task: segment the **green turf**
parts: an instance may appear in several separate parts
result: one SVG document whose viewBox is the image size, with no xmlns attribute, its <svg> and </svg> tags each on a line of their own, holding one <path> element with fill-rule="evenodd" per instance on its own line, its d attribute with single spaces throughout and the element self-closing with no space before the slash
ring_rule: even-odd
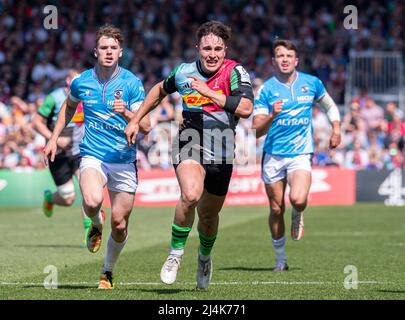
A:
<svg viewBox="0 0 405 320">
<path fill-rule="evenodd" d="M 53 218 L 43 216 L 40 209 L 0 209 L 0 299 L 218 299 L 405 299 L 405 217 L 403 208 L 378 205 L 358 205 L 348 207 L 309 207 L 305 215 L 305 237 L 298 242 L 293 242 L 287 233 L 287 255 L 290 271 L 283 273 L 273 273 L 274 256 L 267 225 L 267 207 L 224 208 L 221 214 L 220 228 L 213 254 L 214 272 L 211 286 L 206 291 L 196 291 L 194 278 L 197 264 L 196 257 L 198 241 L 195 225 L 190 235 L 176 283 L 170 286 L 160 283 L 159 276 L 160 268 L 168 253 L 173 215 L 173 208 L 135 208 L 130 223 L 130 236 L 115 271 L 116 290 L 102 291 L 95 289 L 106 249 L 106 235 L 101 250 L 95 255 L 80 247 L 83 235 L 79 208 L 56 208 Z M 47 265 L 55 265 L 58 271 L 58 290 L 46 290 L 43 285 L 46 275 L 43 271 Z M 344 268 L 348 265 L 357 266 L 359 281 L 358 288 L 349 290 L 344 288 L 345 273 Z M 288 231 L 290 223 L 289 209 L 285 225 Z M 108 235 L 109 227 L 104 234 Z"/>
</svg>

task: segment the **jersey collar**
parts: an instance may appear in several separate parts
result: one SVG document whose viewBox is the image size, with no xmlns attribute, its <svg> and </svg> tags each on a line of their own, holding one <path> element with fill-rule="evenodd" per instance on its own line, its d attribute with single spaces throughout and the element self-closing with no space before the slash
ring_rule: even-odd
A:
<svg viewBox="0 0 405 320">
<path fill-rule="evenodd" d="M 109 79 L 108 79 L 104 82 L 101 81 L 98 76 L 96 72 L 97 65 L 92 70 L 92 74 L 95 79 L 102 85 L 104 85 L 116 77 L 119 72 L 120 74 L 121 68 L 119 66 L 118 64 L 114 72 Z"/>
<path fill-rule="evenodd" d="M 204 77 L 207 78 L 211 78 L 217 71 L 213 73 L 208 73 L 204 71 L 202 67 L 201 62 L 202 61 L 198 60 L 196 62 L 197 69 L 200 74 Z"/>
<path fill-rule="evenodd" d="M 295 71 L 295 76 L 292 82 L 290 83 L 292 84 L 288 84 L 282 81 L 275 75 L 274 76 L 275 80 L 280 84 L 285 86 L 289 88 L 293 87 L 293 86 L 295 83 L 298 77 L 299 72 L 297 71 Z"/>
</svg>

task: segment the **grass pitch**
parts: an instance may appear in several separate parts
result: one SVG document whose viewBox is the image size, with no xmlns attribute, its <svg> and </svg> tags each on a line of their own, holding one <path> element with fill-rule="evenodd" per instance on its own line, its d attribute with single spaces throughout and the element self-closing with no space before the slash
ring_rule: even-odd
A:
<svg viewBox="0 0 405 320">
<path fill-rule="evenodd" d="M 257 300 L 276 299 L 405 299 L 405 214 L 403 208 L 371 204 L 346 207 L 309 207 L 305 213 L 305 235 L 299 242 L 293 242 L 287 232 L 287 257 L 290 271 L 282 273 L 273 273 L 274 255 L 267 225 L 268 208 L 264 207 L 240 207 L 224 208 L 221 214 L 220 228 L 213 254 L 214 273 L 209 290 L 195 291 L 195 273 L 197 266 L 197 257 L 198 238 L 195 224 L 186 245 L 186 250 L 176 282 L 170 286 L 161 283 L 159 277 L 160 269 L 168 254 L 174 208 L 134 208 L 130 222 L 128 242 L 121 255 L 114 273 L 116 290 L 102 291 L 96 289 L 101 267 L 105 257 L 109 226 L 105 228 L 102 249 L 95 255 L 80 247 L 84 236 L 79 208 L 66 208 L 56 207 L 52 218 L 45 218 L 40 208 L 24 209 L 2 208 L 0 214 L 0 299 L 147 299 L 158 300 L 253 299 Z M 43 283 L 48 274 L 43 271 L 49 265 L 56 266 L 58 275 L 58 290 L 45 289 Z M 358 277 L 357 289 L 346 289 L 344 285 L 345 279 L 352 283 L 354 273 L 344 273 L 346 266 L 356 266 Z M 286 215 L 286 230 L 290 228 L 290 209 Z"/>
</svg>

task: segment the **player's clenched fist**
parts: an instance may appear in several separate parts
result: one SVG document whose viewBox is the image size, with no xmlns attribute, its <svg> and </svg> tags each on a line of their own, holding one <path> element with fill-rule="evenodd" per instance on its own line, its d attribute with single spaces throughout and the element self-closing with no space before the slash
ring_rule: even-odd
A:
<svg viewBox="0 0 405 320">
<path fill-rule="evenodd" d="M 124 114 L 126 109 L 125 101 L 121 99 L 115 99 L 112 107 L 113 111 L 117 113 Z"/>
<path fill-rule="evenodd" d="M 273 110 L 272 112 L 274 117 L 278 115 L 282 110 L 283 105 L 283 101 L 281 100 L 279 100 L 273 103 Z"/>
</svg>

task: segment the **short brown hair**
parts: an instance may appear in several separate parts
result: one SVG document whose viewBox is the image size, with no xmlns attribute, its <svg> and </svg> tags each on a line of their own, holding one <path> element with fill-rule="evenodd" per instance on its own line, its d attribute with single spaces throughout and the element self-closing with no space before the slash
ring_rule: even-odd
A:
<svg viewBox="0 0 405 320">
<path fill-rule="evenodd" d="M 283 46 L 289 50 L 291 50 L 295 51 L 296 56 L 298 57 L 298 50 L 294 43 L 292 41 L 284 39 L 276 39 L 273 44 L 273 54 L 275 57 L 275 49 L 280 46 Z"/>
<path fill-rule="evenodd" d="M 231 28 L 221 22 L 213 20 L 214 21 L 209 21 L 202 24 L 198 29 L 196 33 L 197 41 L 198 45 L 203 37 L 208 35 L 212 33 L 216 36 L 220 37 L 224 42 L 227 46 L 231 38 Z"/>
<path fill-rule="evenodd" d="M 104 37 L 112 38 L 118 41 L 121 47 L 123 43 L 124 39 L 124 38 L 120 29 L 110 24 L 103 25 L 105 26 L 100 27 L 96 33 L 96 47 L 101 37 L 106 36 Z"/>
</svg>

